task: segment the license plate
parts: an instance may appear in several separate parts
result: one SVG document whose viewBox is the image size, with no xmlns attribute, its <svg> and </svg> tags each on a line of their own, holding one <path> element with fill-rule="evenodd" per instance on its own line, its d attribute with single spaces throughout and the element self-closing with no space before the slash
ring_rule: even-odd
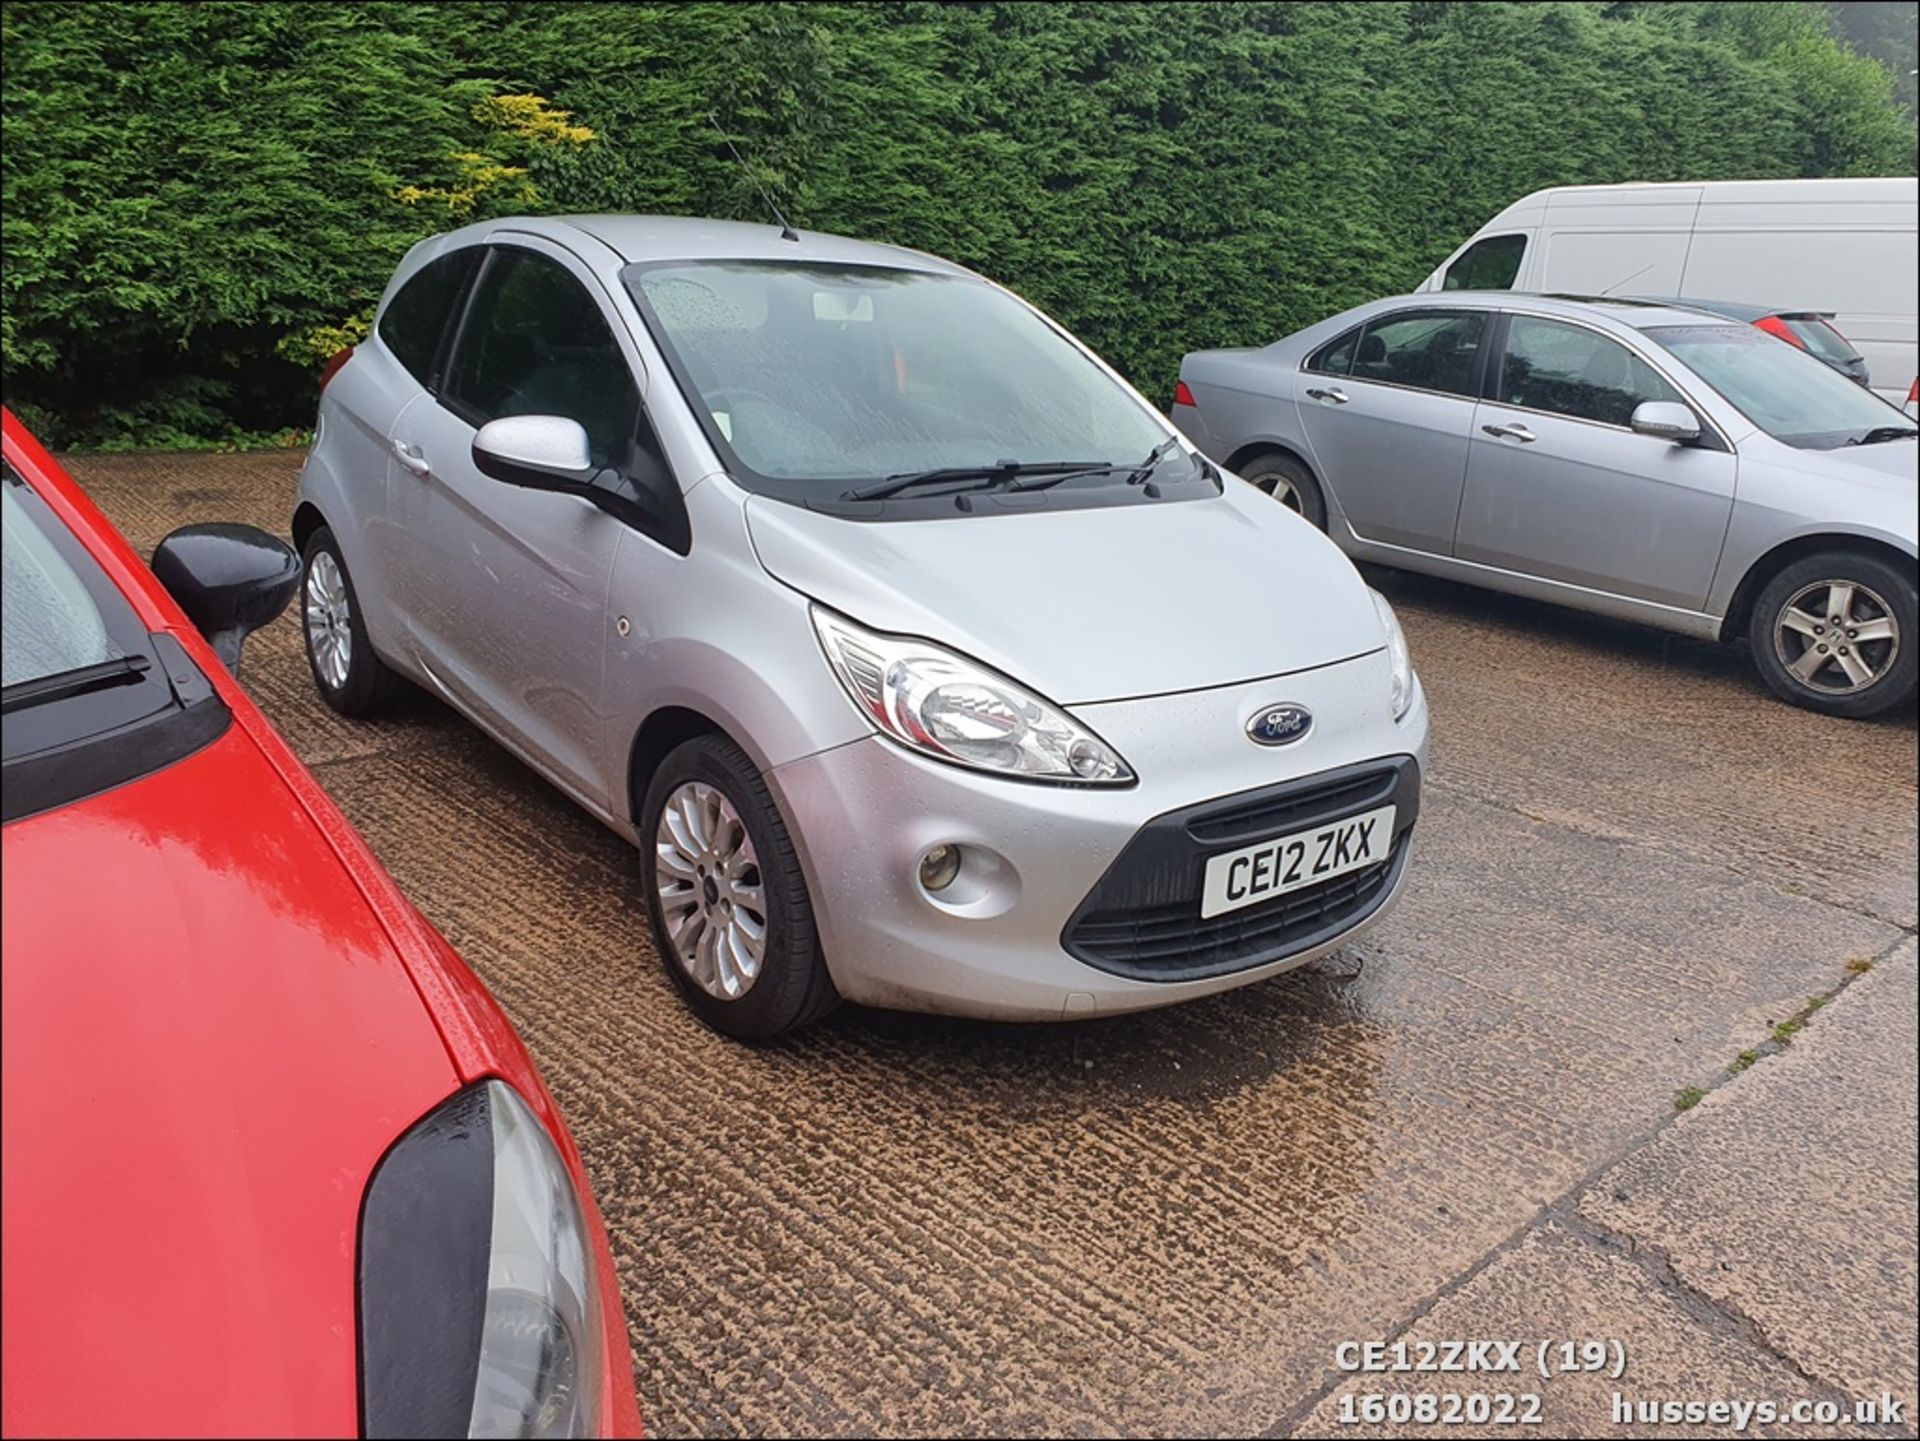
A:
<svg viewBox="0 0 1920 1441">
<path fill-rule="evenodd" d="M 1206 864 L 1200 914 L 1203 919 L 1246 907 L 1384 860 L 1389 852 L 1396 808 L 1389 805 L 1358 816 L 1265 841 L 1210 858 Z"/>
</svg>

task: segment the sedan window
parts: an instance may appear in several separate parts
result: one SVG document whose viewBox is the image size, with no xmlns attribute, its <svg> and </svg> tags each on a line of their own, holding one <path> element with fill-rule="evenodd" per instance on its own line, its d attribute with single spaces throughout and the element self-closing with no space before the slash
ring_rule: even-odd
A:
<svg viewBox="0 0 1920 1441">
<path fill-rule="evenodd" d="M 1738 325 L 1656 327 L 1644 333 L 1669 351 L 1762 430 L 1786 444 L 1805 449 L 1828 449 L 1850 444 L 1876 444 L 1914 437 L 1916 427 L 1901 411 L 1806 352 L 1781 344 L 1755 327 Z"/>
<path fill-rule="evenodd" d="M 555 415 L 573 419 L 585 429 L 597 460 L 617 462 L 634 439 L 640 413 L 640 397 L 627 363 L 600 308 L 580 283 L 559 263 L 529 250 L 498 248 L 481 276 L 449 370 L 445 400 L 475 426 L 510 415 Z"/>
<path fill-rule="evenodd" d="M 1474 392 L 1475 365 L 1488 322 L 1487 311 L 1403 312 L 1368 322 L 1350 372 L 1355 379 L 1368 379 L 1439 393 L 1468 396 Z"/>
<path fill-rule="evenodd" d="M 1626 427 L 1638 405 L 1650 401 L 1683 402 L 1682 397 L 1653 368 L 1621 344 L 1587 327 L 1527 316 L 1514 316 L 1510 322 L 1497 399 L 1508 405 Z"/>
<path fill-rule="evenodd" d="M 1355 327 L 1323 346 L 1308 358 L 1305 368 L 1310 371 L 1327 374 L 1344 375 L 1349 374 L 1362 327 Z"/>
</svg>

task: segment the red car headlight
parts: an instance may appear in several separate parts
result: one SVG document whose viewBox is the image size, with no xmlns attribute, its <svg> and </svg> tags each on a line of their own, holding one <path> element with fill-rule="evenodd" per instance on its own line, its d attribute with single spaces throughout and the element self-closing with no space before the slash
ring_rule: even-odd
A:
<svg viewBox="0 0 1920 1441">
<path fill-rule="evenodd" d="M 408 1131 L 382 1159 L 369 1185 L 362 1213 L 359 1276 L 363 1433 L 376 1436 L 573 1437 L 597 1434 L 603 1358 L 594 1270 L 582 1210 L 570 1176 L 544 1127 L 510 1085 L 489 1080 L 459 1093 Z"/>
</svg>

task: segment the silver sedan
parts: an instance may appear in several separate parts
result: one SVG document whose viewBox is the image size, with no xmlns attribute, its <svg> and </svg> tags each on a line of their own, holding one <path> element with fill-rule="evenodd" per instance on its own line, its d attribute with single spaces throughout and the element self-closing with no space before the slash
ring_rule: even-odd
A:
<svg viewBox="0 0 1920 1441">
<path fill-rule="evenodd" d="M 1809 356 L 1747 325 L 1676 305 L 1494 293 L 1391 298 L 1355 308 L 1261 349 L 1199 351 L 1184 358 L 1172 419 L 1204 452 L 1324 529 L 1349 555 L 1715 639 L 1749 638 L 1759 675 L 1785 700 L 1836 716 L 1866 717 L 1908 702 L 1916 683 L 1916 425 L 1904 414 Z"/>
</svg>

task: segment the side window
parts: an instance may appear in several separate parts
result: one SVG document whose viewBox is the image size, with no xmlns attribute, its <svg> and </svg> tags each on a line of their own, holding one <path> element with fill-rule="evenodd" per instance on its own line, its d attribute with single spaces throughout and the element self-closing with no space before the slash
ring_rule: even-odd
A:
<svg viewBox="0 0 1920 1441">
<path fill-rule="evenodd" d="M 469 247 L 431 261 L 404 284 L 382 314 L 377 327 L 380 338 L 422 386 L 433 385 L 433 368 L 447 322 L 464 285 L 482 252 L 476 247 Z"/>
<path fill-rule="evenodd" d="M 1311 355 L 1306 363 L 1306 369 L 1314 372 L 1346 376 L 1350 370 L 1356 346 L 1361 333 L 1360 328 L 1356 327 L 1329 342 Z"/>
<path fill-rule="evenodd" d="M 444 399 L 475 426 L 503 416 L 537 414 L 569 417 L 584 426 L 597 460 L 618 464 L 635 439 L 640 419 L 640 399 L 631 372 L 600 309 L 584 287 L 560 263 L 528 250 L 498 248 L 482 274 L 449 370 Z"/>
<path fill-rule="evenodd" d="M 1367 379 L 1463 397 L 1473 394 L 1476 361 L 1486 333 L 1490 311 L 1421 311 L 1379 317 L 1366 325 L 1350 373 L 1355 379 Z"/>
<path fill-rule="evenodd" d="M 1625 427 L 1639 404 L 1648 401 L 1678 401 L 1682 398 L 1654 369 L 1620 343 L 1585 327 L 1525 316 L 1511 318 L 1499 380 L 1498 399 L 1507 404 Z"/>
<path fill-rule="evenodd" d="M 1449 266 L 1443 281 L 1445 290 L 1510 290 L 1517 277 L 1528 239 L 1523 233 L 1487 237 L 1474 243 Z"/>
</svg>

